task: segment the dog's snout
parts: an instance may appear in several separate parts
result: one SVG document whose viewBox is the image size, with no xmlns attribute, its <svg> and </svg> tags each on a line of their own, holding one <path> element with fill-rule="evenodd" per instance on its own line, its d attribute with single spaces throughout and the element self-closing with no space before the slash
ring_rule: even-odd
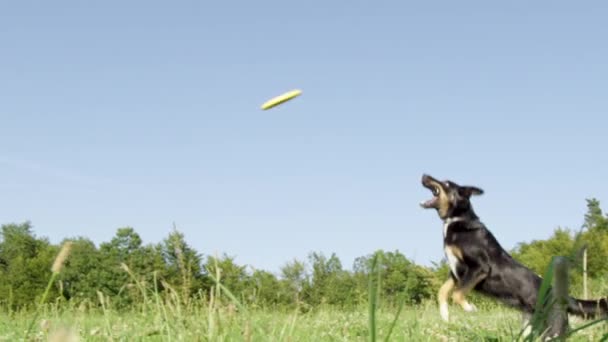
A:
<svg viewBox="0 0 608 342">
<path fill-rule="evenodd" d="M 421 181 L 423 185 L 429 184 L 433 179 L 430 175 L 426 174 L 423 174 L 422 177 Z"/>
</svg>

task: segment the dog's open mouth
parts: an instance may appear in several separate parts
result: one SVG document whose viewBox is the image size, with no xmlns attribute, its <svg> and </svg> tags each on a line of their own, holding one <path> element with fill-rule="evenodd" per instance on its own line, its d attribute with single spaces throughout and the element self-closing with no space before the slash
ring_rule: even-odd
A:
<svg viewBox="0 0 608 342">
<path fill-rule="evenodd" d="M 439 198 L 438 196 L 432 196 L 434 197 L 430 199 L 422 202 L 420 203 L 421 207 L 426 208 L 424 209 L 432 208 L 436 208 Z M 432 190 L 434 194 L 439 192 L 436 190 Z"/>
<path fill-rule="evenodd" d="M 420 203 L 421 207 L 426 209 L 431 208 L 437 208 L 438 203 L 439 199 L 439 194 L 440 192 L 439 185 L 437 185 L 438 182 L 431 177 L 427 175 L 423 175 L 422 180 L 422 185 L 433 193 L 433 198 L 426 201 Z"/>
</svg>

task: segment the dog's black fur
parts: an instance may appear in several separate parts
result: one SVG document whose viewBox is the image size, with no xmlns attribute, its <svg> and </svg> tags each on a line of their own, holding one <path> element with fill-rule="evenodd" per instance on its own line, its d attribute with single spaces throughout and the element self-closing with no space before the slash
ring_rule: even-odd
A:
<svg viewBox="0 0 608 342">
<path fill-rule="evenodd" d="M 461 186 L 451 181 L 440 181 L 428 175 L 422 175 L 422 185 L 433 192 L 433 199 L 420 204 L 423 208 L 436 209 L 444 224 L 444 248 L 450 262 L 450 276 L 439 292 L 440 311 L 444 319 L 448 321 L 447 299 L 449 292 L 454 289 L 453 300 L 469 312 L 475 308 L 466 301 L 465 297 L 469 291 L 473 290 L 501 301 L 528 314 L 533 314 L 542 278 L 531 270 L 515 260 L 501 246 L 493 235 L 479 219 L 475 213 L 470 202 L 470 196 L 484 194 L 481 189 L 471 186 Z M 608 299 L 590 300 L 571 298 L 568 304 L 568 313 L 586 318 L 608 315 Z"/>
</svg>

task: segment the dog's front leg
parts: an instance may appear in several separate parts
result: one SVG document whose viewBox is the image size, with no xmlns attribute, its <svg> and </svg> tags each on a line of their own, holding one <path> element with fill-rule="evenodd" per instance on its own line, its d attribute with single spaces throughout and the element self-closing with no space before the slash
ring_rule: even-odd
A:
<svg viewBox="0 0 608 342">
<path fill-rule="evenodd" d="M 449 315 L 448 300 L 450 291 L 453 289 L 455 284 L 454 279 L 451 275 L 450 278 L 443 284 L 438 292 L 438 298 L 440 314 L 443 320 L 447 322 L 449 321 Z"/>
</svg>

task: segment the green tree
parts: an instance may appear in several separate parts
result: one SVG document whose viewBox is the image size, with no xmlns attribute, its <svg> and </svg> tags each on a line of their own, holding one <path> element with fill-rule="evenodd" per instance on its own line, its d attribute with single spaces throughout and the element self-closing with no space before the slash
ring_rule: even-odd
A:
<svg viewBox="0 0 608 342">
<path fill-rule="evenodd" d="M 281 267 L 281 277 L 282 291 L 286 297 L 291 298 L 292 303 L 297 305 L 300 303 L 302 292 L 305 288 L 308 282 L 308 276 L 306 272 L 306 267 L 304 263 L 296 259 L 287 263 Z"/>
<path fill-rule="evenodd" d="M 181 289 L 182 298 L 187 301 L 193 295 L 202 290 L 205 286 L 206 278 L 203 273 L 202 256 L 186 242 L 184 234 L 180 232 L 175 228 L 163 242 L 161 247 L 162 259 L 166 267 L 166 271 L 164 275 L 168 283 Z M 162 265 L 156 265 L 157 268 Z"/>
<path fill-rule="evenodd" d="M 530 268 L 538 274 L 544 274 L 553 256 L 559 255 L 564 256 L 569 256 L 574 251 L 575 241 L 571 232 L 567 229 L 558 227 L 554 232 L 552 236 L 545 240 L 534 240 L 528 243 L 523 242 L 518 244 L 512 252 L 512 256 L 521 263 Z"/>
<path fill-rule="evenodd" d="M 608 260 L 607 256 L 608 252 L 608 231 L 604 230 L 600 225 L 582 233 L 580 237 L 581 242 L 587 246 L 587 264 L 588 276 L 593 278 L 602 277 L 602 278 L 608 275 Z"/>
<path fill-rule="evenodd" d="M 309 291 L 306 292 L 309 297 L 309 302 L 314 305 L 322 304 L 339 305 L 353 304 L 356 297 L 352 295 L 356 290 L 356 284 L 351 274 L 347 271 L 343 270 L 341 262 L 334 252 L 329 258 L 321 253 L 314 252 L 309 255 L 310 262 L 312 267 L 312 274 Z"/>
<path fill-rule="evenodd" d="M 69 258 L 65 261 L 65 266 L 59 277 L 59 282 L 62 293 L 66 299 L 82 301 L 82 300 L 88 300 L 95 303 L 97 296 L 96 292 L 102 283 L 98 272 L 92 271 L 97 269 L 101 263 L 100 255 L 94 243 L 89 239 L 82 237 L 72 239 L 68 239 L 73 242 Z M 65 240 L 60 245 L 66 242 Z"/>
<path fill-rule="evenodd" d="M 423 267 L 414 264 L 398 251 L 392 252 L 387 252 L 379 250 L 371 255 L 364 257 L 357 258 L 355 261 L 354 270 L 357 277 L 359 286 L 365 288 L 367 285 L 367 278 L 370 274 L 371 270 L 372 260 L 377 256 L 381 277 L 381 281 L 382 297 L 394 303 L 399 300 L 403 300 L 408 303 L 419 303 L 433 295 L 431 286 L 433 276 L 431 271 Z"/>
<path fill-rule="evenodd" d="M 218 280 L 236 296 L 242 300 L 251 301 L 255 292 L 249 287 L 250 281 L 249 276 L 246 271 L 246 266 L 243 266 L 236 264 L 233 257 L 224 254 L 219 257 L 208 256 L 204 268 L 206 272 Z"/>
<path fill-rule="evenodd" d="M 58 248 L 51 245 L 47 239 L 40 239 L 35 236 L 30 221 L 20 224 L 9 224 L 1 226 L 0 259 L 0 298 L 4 303 L 13 308 L 23 307 L 36 302 L 36 298 L 43 292 L 51 273 L 50 269 Z M 56 298 L 59 294 L 54 288 L 48 300 Z"/>
<path fill-rule="evenodd" d="M 127 271 L 139 278 L 145 271 L 141 267 L 144 262 L 146 255 L 142 246 L 142 240 L 132 227 L 126 227 L 117 229 L 116 235 L 109 242 L 101 244 L 99 249 L 100 263 L 99 268 L 100 291 L 106 295 L 112 297 L 115 304 L 119 307 L 125 307 L 134 303 L 134 301 L 141 300 L 142 294 Z"/>
<path fill-rule="evenodd" d="M 591 199 L 587 199 L 587 212 L 584 219 L 583 228 L 587 230 L 598 230 L 604 232 L 608 232 L 608 218 L 604 216 L 601 208 L 599 200 L 593 198 Z"/>
<path fill-rule="evenodd" d="M 605 255 L 608 251 L 608 220 L 600 208 L 600 202 L 596 199 L 587 199 L 587 211 L 584 216 L 583 229 L 575 235 L 569 229 L 557 228 L 547 240 L 536 240 L 526 243 L 519 243 L 512 253 L 513 257 L 539 274 L 544 274 L 553 256 L 570 256 L 577 257 L 583 246 L 587 245 L 587 267 L 589 277 L 594 278 L 603 277 L 608 274 L 608 260 Z M 574 291 L 580 291 L 582 280 L 582 270 L 580 260 L 571 268 L 570 276 L 571 288 Z"/>
<path fill-rule="evenodd" d="M 282 291 L 280 282 L 274 274 L 263 270 L 256 270 L 251 274 L 250 282 L 254 290 L 251 302 L 254 305 L 261 307 L 269 307 L 288 303 L 289 299 L 285 297 Z"/>
<path fill-rule="evenodd" d="M 608 259 L 605 257 L 608 252 L 608 217 L 604 216 L 599 200 L 592 198 L 587 200 L 587 211 L 584 217 L 583 230 L 579 235 L 582 244 L 587 245 L 588 275 L 591 277 L 598 277 L 608 275 Z"/>
</svg>

